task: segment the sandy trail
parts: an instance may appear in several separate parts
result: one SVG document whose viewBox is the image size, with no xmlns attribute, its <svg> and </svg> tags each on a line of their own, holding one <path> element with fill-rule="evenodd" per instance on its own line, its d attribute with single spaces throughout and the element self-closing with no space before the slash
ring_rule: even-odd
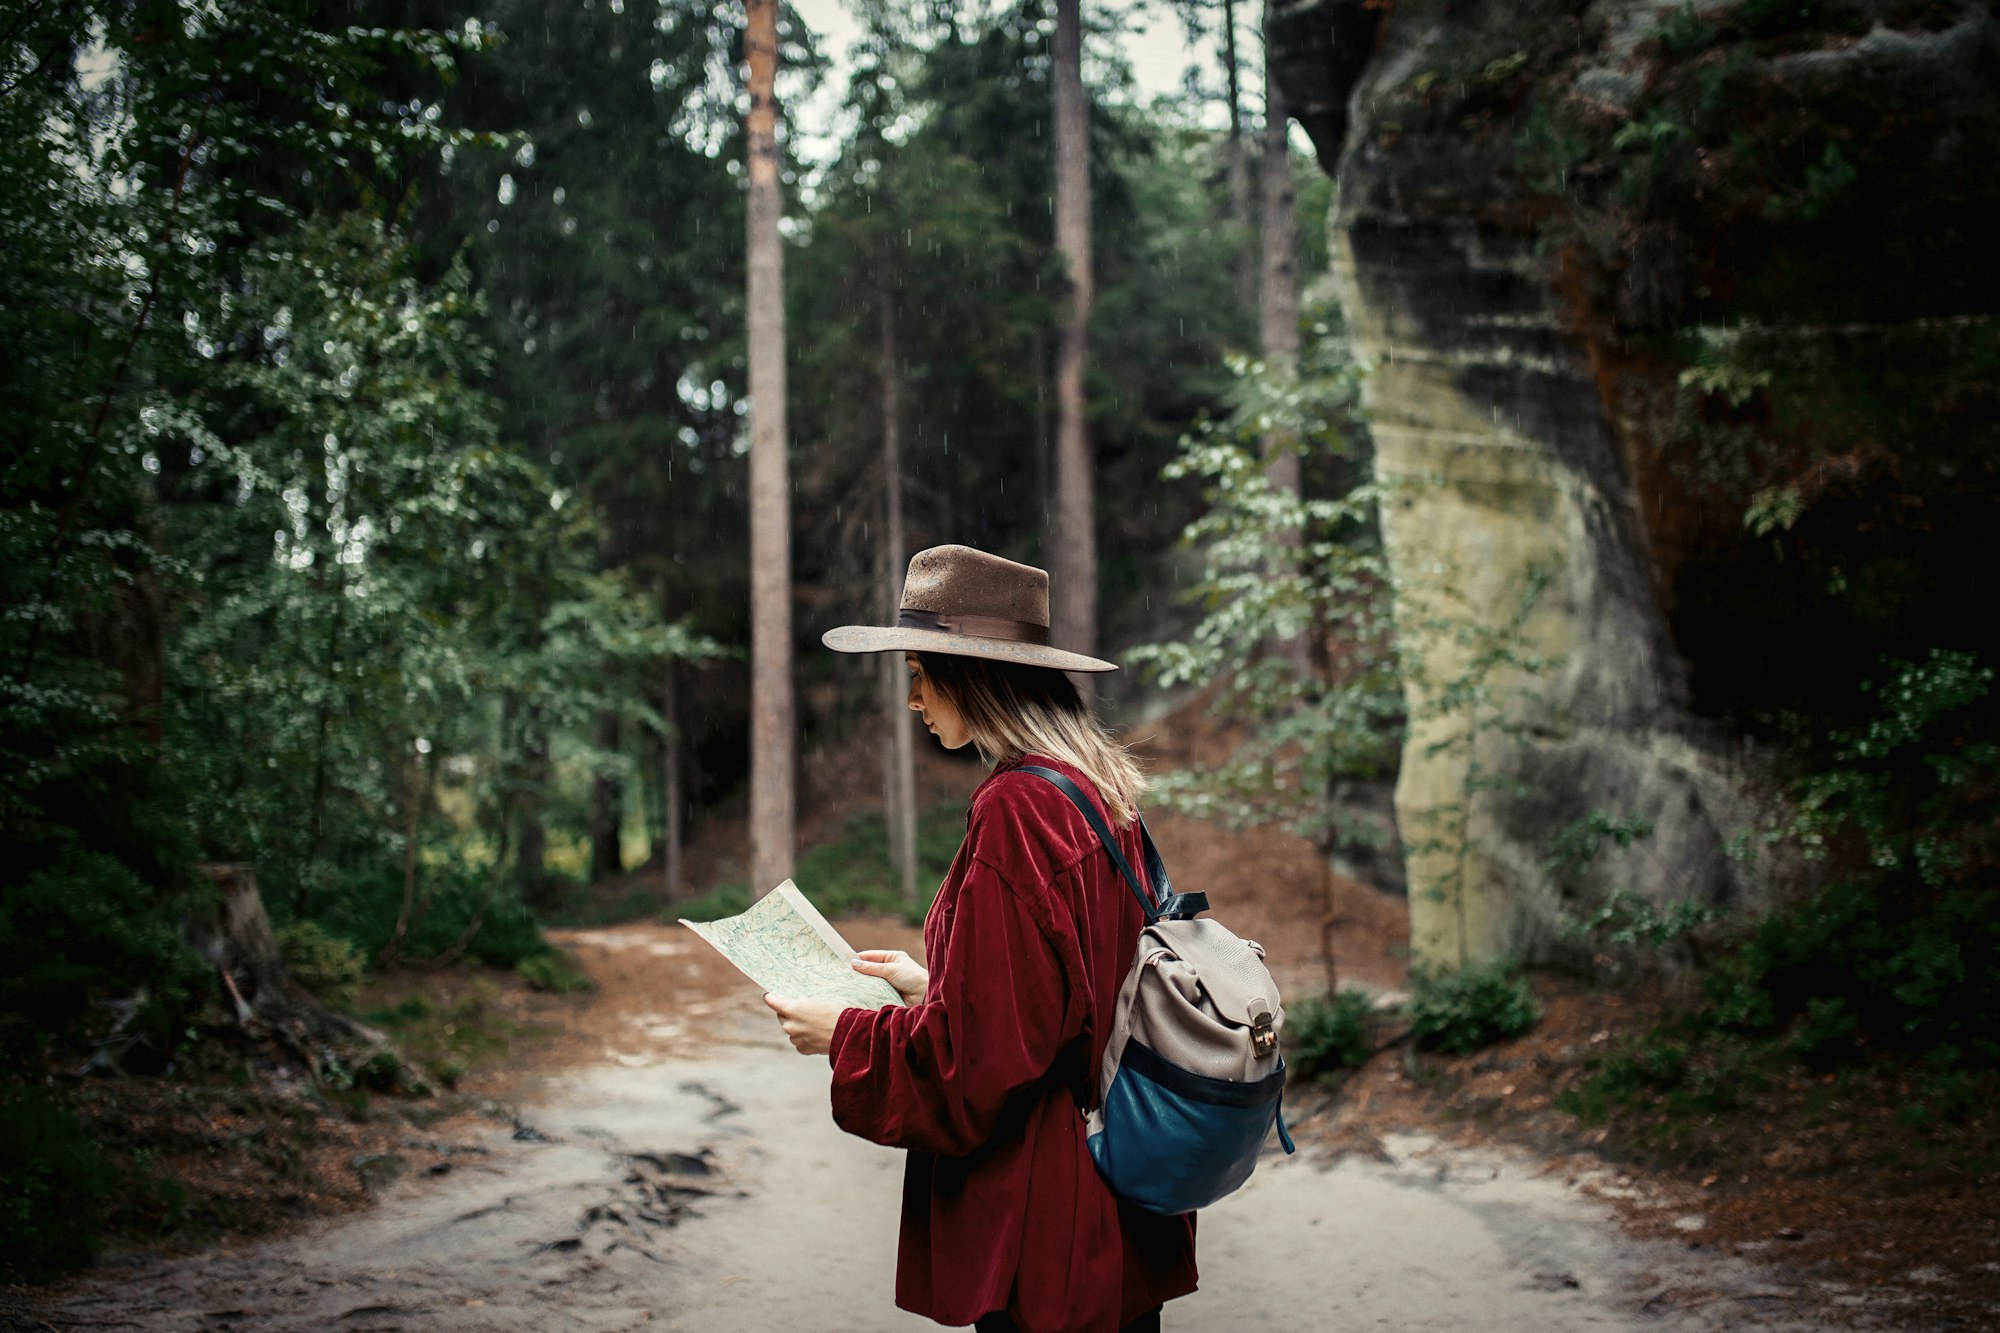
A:
<svg viewBox="0 0 2000 1333">
<path fill-rule="evenodd" d="M 826 1061 L 794 1056 L 750 987 L 683 930 L 643 926 L 568 936 L 605 988 L 569 1041 L 597 1056 L 556 1074 L 525 1096 L 523 1118 L 540 1139 L 497 1127 L 447 1176 L 398 1184 L 375 1211 L 319 1224 L 298 1235 L 182 1259 L 148 1259 L 104 1266 L 50 1299 L 39 1314 L 55 1326 L 171 1330 L 604 1330 L 666 1327 L 715 1333 L 824 1333 L 933 1327 L 892 1307 L 892 1281 L 902 1155 L 840 1134 L 826 1113 Z M 1244 1190 L 1201 1217 L 1202 1291 L 1169 1307 L 1167 1326 L 1180 1329 L 1525 1331 L 1810 1329 L 1799 1299 L 1839 1297 L 1775 1284 L 1771 1271 L 1669 1243 L 1635 1241 L 1621 1233 L 1609 1208 L 1528 1158 L 1454 1148 L 1415 1135 L 1385 1140 L 1381 1158 L 1273 1157 Z M 885 924 L 864 942 L 908 943 Z"/>
</svg>

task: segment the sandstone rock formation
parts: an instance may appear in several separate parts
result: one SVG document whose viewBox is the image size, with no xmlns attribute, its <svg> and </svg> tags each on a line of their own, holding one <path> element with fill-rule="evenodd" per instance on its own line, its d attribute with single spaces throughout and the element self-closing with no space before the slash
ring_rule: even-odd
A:
<svg viewBox="0 0 2000 1333">
<path fill-rule="evenodd" d="M 1963 334 L 1946 357 L 1993 346 L 1994 264 L 1964 237 L 1955 285 L 1930 254 L 1877 274 L 1883 229 L 1952 226 L 1965 193 L 1990 199 L 1996 38 L 1987 7 L 1804 6 L 1760 0 L 1711 12 L 1660 0 L 1325 0 L 1282 7 L 1274 27 L 1288 94 L 1338 185 L 1330 225 L 1336 284 L 1364 382 L 1379 476 L 1395 488 L 1380 520 L 1400 589 L 1398 632 L 1416 664 L 1396 809 L 1408 843 L 1414 952 L 1432 963 L 1548 957 L 1564 948 L 1558 928 L 1614 886 L 1653 903 L 1757 904 L 1765 878 L 1741 856 L 1757 819 L 1733 737 L 1769 685 L 1737 645 L 1769 644 L 1771 670 L 1797 677 L 1816 667 L 1806 635 L 1831 635 L 1837 674 L 1866 666 L 1839 628 L 1870 614 L 1848 577 L 1899 540 L 1892 514 L 1915 493 L 1939 515 L 1952 484 L 1919 480 L 1910 418 L 1824 408 L 1862 368 L 1933 356 L 1939 320 Z M 1555 875 L 1551 850 L 1590 821 L 1651 830 L 1595 880 Z M 1934 144 L 1932 191 L 1907 175 L 1911 145 Z M 1915 616 L 1906 597 L 1895 614 L 1913 641 L 1953 632 Z M 1894 547 L 1898 561 L 1956 538 L 1929 530 Z M 1885 218 L 1870 174 L 1915 211 Z"/>
</svg>

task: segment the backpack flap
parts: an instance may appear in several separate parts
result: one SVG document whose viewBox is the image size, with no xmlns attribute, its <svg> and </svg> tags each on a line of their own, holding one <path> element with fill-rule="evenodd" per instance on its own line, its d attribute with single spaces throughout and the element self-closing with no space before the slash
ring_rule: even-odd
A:
<svg viewBox="0 0 2000 1333">
<path fill-rule="evenodd" d="M 1199 919 L 1157 921 L 1144 932 L 1139 949 L 1144 968 L 1155 975 L 1154 982 L 1131 987 L 1128 1034 L 1177 1066 L 1205 1076 L 1255 1082 L 1267 1077 L 1280 1064 L 1276 1038 L 1283 1021 L 1283 1009 L 1259 945 L 1241 939 L 1215 921 Z"/>
</svg>

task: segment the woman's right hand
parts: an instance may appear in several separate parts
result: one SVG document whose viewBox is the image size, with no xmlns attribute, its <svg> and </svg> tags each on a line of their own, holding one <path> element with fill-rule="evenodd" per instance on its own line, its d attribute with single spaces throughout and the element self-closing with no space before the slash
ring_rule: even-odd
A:
<svg viewBox="0 0 2000 1333">
<path fill-rule="evenodd" d="M 927 992 L 929 977 L 928 970 L 902 950 L 865 950 L 858 953 L 851 964 L 856 970 L 885 980 L 899 993 L 907 1004 L 916 1005 L 923 1001 Z"/>
</svg>

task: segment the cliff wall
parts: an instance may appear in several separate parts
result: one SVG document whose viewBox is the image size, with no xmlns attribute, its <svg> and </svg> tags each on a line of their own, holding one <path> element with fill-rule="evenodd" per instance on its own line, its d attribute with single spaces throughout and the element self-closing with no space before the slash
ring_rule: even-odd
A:
<svg viewBox="0 0 2000 1333">
<path fill-rule="evenodd" d="M 1617 887 L 1655 903 L 1761 904 L 1770 877 L 1745 855 L 1758 819 L 1743 743 L 1829 715 L 1882 653 L 1961 643 L 1990 651 L 1994 630 L 1965 623 L 1996 495 L 1996 253 L 1978 216 L 2000 201 L 2000 44 L 1986 5 L 1819 5 L 1762 0 L 1710 10 L 1650 0 L 1400 0 L 1282 6 L 1273 27 L 1288 95 L 1337 184 L 1329 237 L 1383 481 L 1392 484 L 1381 527 L 1401 587 L 1397 629 L 1416 665 L 1396 808 L 1407 841 L 1415 954 L 1436 963 L 1560 954 L 1561 925 Z M 1648 830 L 1614 863 L 1607 829 Z"/>
</svg>

